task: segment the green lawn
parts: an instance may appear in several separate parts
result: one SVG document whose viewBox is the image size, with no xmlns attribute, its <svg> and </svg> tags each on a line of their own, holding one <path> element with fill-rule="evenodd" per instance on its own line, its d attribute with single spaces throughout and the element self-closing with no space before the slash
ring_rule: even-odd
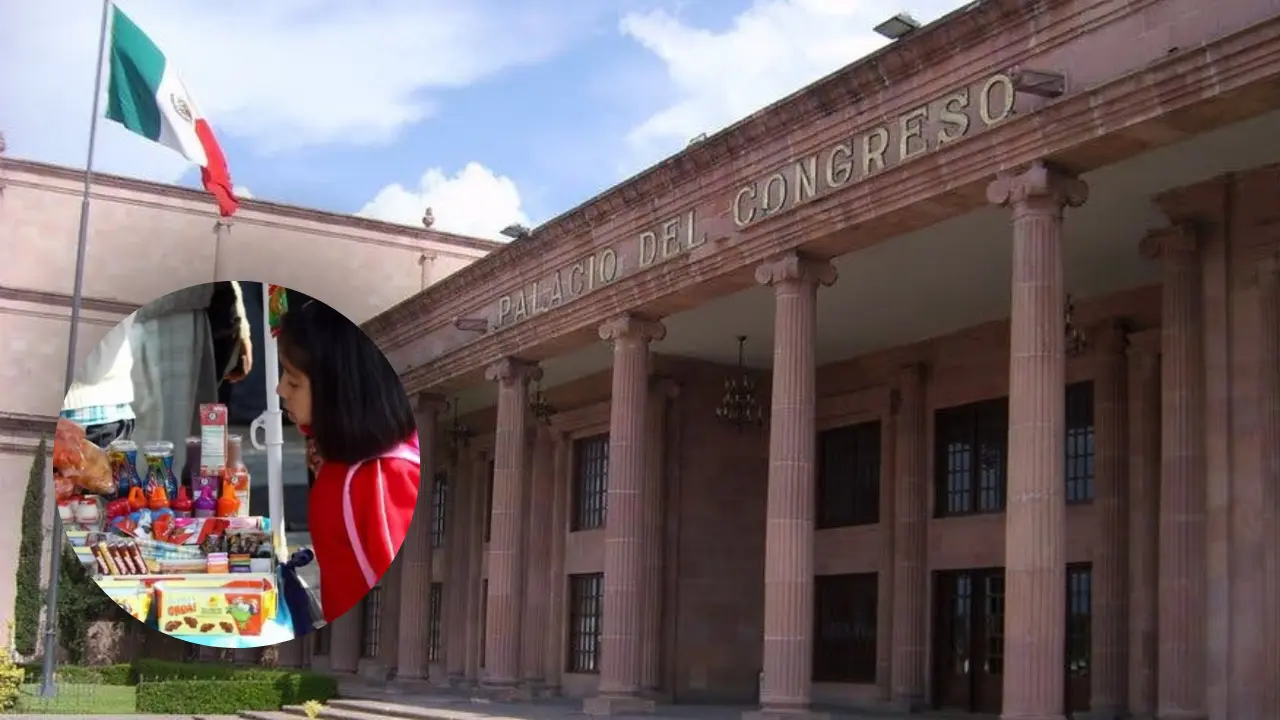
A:
<svg viewBox="0 0 1280 720">
<path fill-rule="evenodd" d="M 15 712 L 37 714 L 86 714 L 99 715 L 128 714 L 136 712 L 136 687 L 123 686 L 57 683 L 57 696 L 47 699 L 39 696 L 40 684 L 23 685 Z"/>
</svg>

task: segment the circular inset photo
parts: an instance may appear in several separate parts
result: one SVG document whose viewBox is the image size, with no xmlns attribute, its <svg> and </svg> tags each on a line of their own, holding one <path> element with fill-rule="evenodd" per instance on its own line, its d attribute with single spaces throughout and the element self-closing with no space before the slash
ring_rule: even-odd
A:
<svg viewBox="0 0 1280 720">
<path fill-rule="evenodd" d="M 282 287 L 243 282 L 219 282 L 185 288 L 146 305 L 111 329 L 79 368 L 58 420 L 52 454 L 58 515 L 78 559 L 94 582 L 130 616 L 171 636 L 211 647 L 248 648 L 287 642 L 335 619 L 356 606 L 388 570 L 406 536 L 418 498 L 420 457 L 414 411 L 392 366 L 358 326 L 322 301 Z"/>
</svg>

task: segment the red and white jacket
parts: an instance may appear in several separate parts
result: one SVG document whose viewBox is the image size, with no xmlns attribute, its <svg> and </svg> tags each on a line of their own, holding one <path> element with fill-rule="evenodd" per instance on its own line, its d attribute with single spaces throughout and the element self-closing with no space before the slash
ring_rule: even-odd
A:
<svg viewBox="0 0 1280 720">
<path fill-rule="evenodd" d="M 326 622 L 331 623 L 356 605 L 386 572 L 401 547 L 413 518 L 420 482 L 420 450 L 415 432 L 409 439 L 380 456 L 350 465 L 322 460 L 309 496 L 309 518 L 312 546 L 320 571 L 321 604 Z"/>
</svg>

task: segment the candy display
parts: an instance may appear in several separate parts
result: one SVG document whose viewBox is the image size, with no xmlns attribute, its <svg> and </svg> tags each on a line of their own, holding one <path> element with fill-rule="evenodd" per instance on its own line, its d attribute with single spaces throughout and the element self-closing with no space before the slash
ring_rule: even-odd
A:
<svg viewBox="0 0 1280 720">
<path fill-rule="evenodd" d="M 147 439 L 118 440 L 102 449 L 87 439 L 84 429 L 68 420 L 58 421 L 53 456 L 58 511 L 74 551 L 107 594 L 126 612 L 171 634 L 222 638 L 225 643 L 266 634 L 276 638 L 282 630 L 274 628 L 276 563 L 268 519 L 248 514 L 252 478 L 244 462 L 242 437 L 228 434 L 225 405 L 200 405 L 201 436 L 185 438 L 184 466 L 175 469 L 175 444 L 167 440 Z"/>
</svg>

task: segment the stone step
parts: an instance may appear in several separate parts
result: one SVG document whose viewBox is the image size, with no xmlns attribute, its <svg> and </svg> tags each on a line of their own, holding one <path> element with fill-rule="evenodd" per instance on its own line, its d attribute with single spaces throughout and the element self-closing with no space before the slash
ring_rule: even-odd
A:
<svg viewBox="0 0 1280 720">
<path fill-rule="evenodd" d="M 402 720 L 468 720 L 479 715 L 485 715 L 483 708 L 473 708 L 469 702 L 460 703 L 450 698 L 441 698 L 437 704 L 436 699 L 432 698 L 432 706 L 425 706 L 370 699 L 338 699 L 330 702 L 328 706 L 336 709 L 363 713 Z"/>
<path fill-rule="evenodd" d="M 298 716 L 288 713 L 280 711 L 242 711 L 239 716 L 244 720 L 297 720 Z M 301 716 L 305 718 L 305 712 Z"/>
<path fill-rule="evenodd" d="M 401 716 L 337 707 L 326 705 L 321 711 L 318 717 L 322 720 L 388 720 L 400 717 Z M 281 710 L 288 715 L 289 720 L 296 720 L 307 717 L 301 706 L 286 706 Z"/>
</svg>

